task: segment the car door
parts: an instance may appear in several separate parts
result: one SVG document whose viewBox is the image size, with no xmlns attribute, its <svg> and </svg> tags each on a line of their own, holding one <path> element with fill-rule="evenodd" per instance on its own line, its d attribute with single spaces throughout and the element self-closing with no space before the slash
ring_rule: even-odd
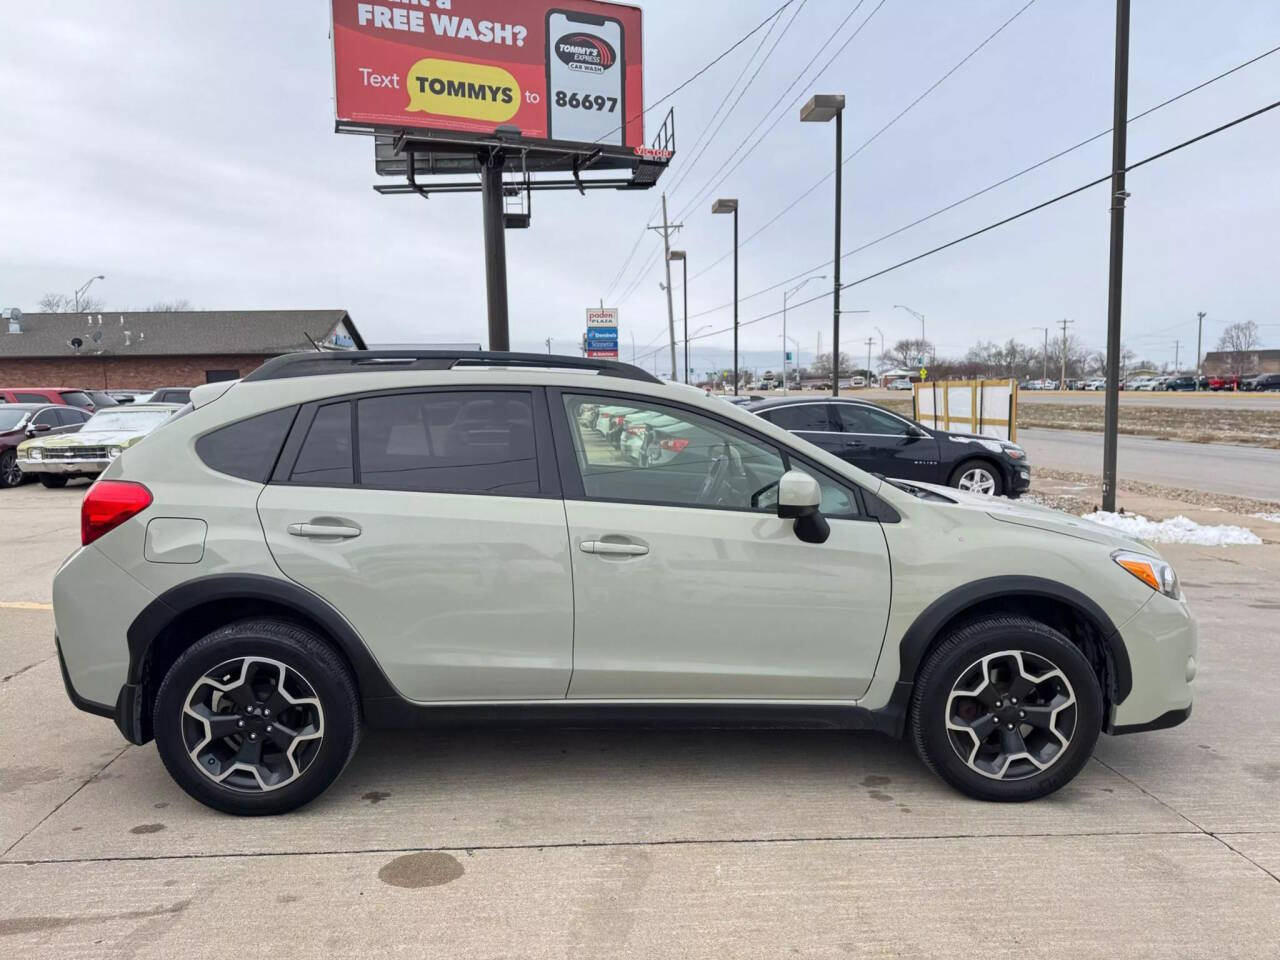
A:
<svg viewBox="0 0 1280 960">
<path fill-rule="evenodd" d="M 415 701 L 562 699 L 568 688 L 572 657 L 573 599 L 567 531 L 543 394 L 529 389 L 452 389 L 373 394 L 306 406 L 299 413 L 272 479 L 259 498 L 259 511 L 269 547 L 283 574 L 325 598 L 351 622 L 400 693 Z"/>
<path fill-rule="evenodd" d="M 823 544 L 805 544 L 794 535 L 793 522 L 776 517 L 776 484 L 789 462 L 775 444 L 712 415 L 643 398 L 613 401 L 638 413 L 657 412 L 682 425 L 663 429 L 681 442 L 671 456 L 642 468 L 580 424 L 576 409 L 601 398 L 584 392 L 549 391 L 572 550 L 575 607 L 572 699 L 853 700 L 866 691 L 881 649 L 889 609 L 890 579 L 887 547 L 879 524 L 858 514 L 856 493 L 827 477 L 822 477 L 832 536 Z"/>
<path fill-rule="evenodd" d="M 891 478 L 946 483 L 945 478 L 939 479 L 939 442 L 926 431 L 895 415 L 870 404 L 852 403 L 832 403 L 833 419 L 844 443 L 843 459 L 865 470 Z"/>
</svg>

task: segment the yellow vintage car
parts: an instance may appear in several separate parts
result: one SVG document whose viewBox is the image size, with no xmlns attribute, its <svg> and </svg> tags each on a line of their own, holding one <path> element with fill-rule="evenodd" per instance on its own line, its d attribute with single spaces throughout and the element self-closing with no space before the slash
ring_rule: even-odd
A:
<svg viewBox="0 0 1280 960">
<path fill-rule="evenodd" d="M 37 475 L 45 487 L 64 487 L 70 479 L 81 477 L 94 478 L 127 449 L 144 439 L 149 433 L 169 420 L 182 407 L 177 404 L 137 404 L 106 408 L 94 414 L 78 433 L 38 436 L 25 441 L 18 446 L 17 459 L 23 474 Z"/>
</svg>

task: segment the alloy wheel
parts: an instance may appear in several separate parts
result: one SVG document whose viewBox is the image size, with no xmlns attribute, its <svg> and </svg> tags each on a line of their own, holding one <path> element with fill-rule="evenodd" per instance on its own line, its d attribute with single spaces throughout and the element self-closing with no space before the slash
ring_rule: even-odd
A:
<svg viewBox="0 0 1280 960">
<path fill-rule="evenodd" d="M 996 488 L 996 478 L 988 469 L 981 467 L 975 467 L 967 470 L 961 475 L 957 484 L 958 489 L 965 491 L 988 496 L 994 495 Z"/>
<path fill-rule="evenodd" d="M 0 459 L 0 486 L 16 486 L 22 481 L 22 470 L 17 461 L 16 454 L 11 451 Z"/>
<path fill-rule="evenodd" d="M 965 765 L 985 777 L 1001 780 L 1019 780 L 1032 777 L 1053 766 L 1065 753 L 1076 730 L 1077 702 L 1073 688 L 1063 671 L 1043 656 L 1025 651 L 1006 650 L 986 655 L 962 671 L 952 687 L 946 706 L 946 729 L 953 748 Z"/>
<path fill-rule="evenodd" d="M 224 786 L 248 792 L 274 791 L 298 779 L 318 756 L 324 735 L 324 711 L 313 687 L 299 671 L 279 661 L 262 657 L 239 657 L 220 664 L 199 678 L 186 694 L 180 719 L 184 746 L 196 767 L 208 778 Z"/>
</svg>

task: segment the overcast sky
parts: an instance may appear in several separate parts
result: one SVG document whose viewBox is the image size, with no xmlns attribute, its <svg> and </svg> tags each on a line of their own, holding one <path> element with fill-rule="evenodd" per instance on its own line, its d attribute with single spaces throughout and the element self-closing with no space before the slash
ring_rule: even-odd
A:
<svg viewBox="0 0 1280 960">
<path fill-rule="evenodd" d="M 34 310 L 44 292 L 70 292 L 94 273 L 107 275 L 92 291 L 116 310 L 182 297 L 207 309 L 346 308 L 373 341 L 483 341 L 486 327 L 479 195 L 383 198 L 373 193 L 372 142 L 334 134 L 328 5 L 320 0 L 188 2 L 170 0 L 7 2 L 0 9 L 0 304 Z M 845 251 L 875 238 L 1110 126 L 1114 11 L 1112 0 L 1038 0 L 998 37 L 845 168 Z M 1255 320 L 1268 346 L 1280 345 L 1277 275 L 1279 110 L 1131 174 L 1126 257 L 1125 341 L 1158 363 L 1195 352 L 1196 310 L 1207 310 L 1206 350 L 1227 322 Z M 974 241 L 845 292 L 844 330 L 847 352 L 862 356 L 865 337 L 918 335 L 919 323 L 895 304 L 923 312 L 939 353 L 959 354 L 976 339 L 1041 341 L 1040 327 L 1071 318 L 1073 333 L 1101 348 L 1105 331 L 1108 205 L 1103 186 Z M 642 356 L 661 343 L 666 327 L 660 260 L 638 275 L 659 239 L 649 233 L 617 287 L 608 289 L 660 197 L 651 193 L 542 194 L 536 198 L 532 230 L 507 232 L 513 348 L 575 350 L 586 308 L 602 298 L 621 309 L 624 359 L 633 337 Z M 713 216 L 701 189 L 850 11 L 850 2 L 794 0 L 763 48 L 782 38 L 741 102 L 691 171 L 692 146 L 757 47 L 761 34 L 675 97 L 680 152 L 664 179 L 673 214 L 691 205 L 676 243 L 690 252 L 690 314 L 690 328 L 731 323 L 732 261 L 701 272 L 731 249 L 730 218 Z M 888 0 L 812 88 L 806 81 L 879 2 L 868 0 L 783 103 L 806 91 L 846 93 L 845 153 L 875 132 L 1025 4 L 1025 0 Z M 1133 0 L 1131 115 L 1280 43 L 1280 4 L 1258 0 Z M 646 97 L 653 102 L 769 14 L 782 0 L 651 0 L 645 4 Z M 1107 172 L 1111 140 L 1107 138 L 843 262 L 844 280 L 853 280 Z M 833 126 L 801 123 L 790 108 L 779 125 L 713 194 L 739 197 L 744 239 L 833 168 Z M 1130 126 L 1131 162 L 1270 102 L 1280 94 L 1280 53 Z M 830 275 L 833 194 L 828 181 L 740 251 L 743 296 L 807 269 Z M 830 347 L 830 301 L 791 310 L 788 327 L 808 359 L 820 334 Z M 758 361 L 780 345 L 780 317 L 742 328 L 742 345 Z M 726 362 L 731 336 L 699 341 L 696 368 Z M 743 321 L 781 309 L 781 289 L 742 302 Z M 666 105 L 648 117 L 654 130 Z"/>
</svg>

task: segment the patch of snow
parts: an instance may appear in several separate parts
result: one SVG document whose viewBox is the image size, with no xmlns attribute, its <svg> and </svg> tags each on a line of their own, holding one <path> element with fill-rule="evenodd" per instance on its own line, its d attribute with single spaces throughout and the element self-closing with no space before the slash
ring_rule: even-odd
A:
<svg viewBox="0 0 1280 960">
<path fill-rule="evenodd" d="M 1252 515 L 1254 518 L 1263 520 L 1268 522 L 1280 524 L 1280 513 L 1257 513 Z"/>
<path fill-rule="evenodd" d="M 1107 526 L 1151 543 L 1172 543 L 1208 546 L 1247 545 L 1261 544 L 1262 540 L 1248 529 L 1229 525 L 1208 526 L 1199 524 L 1184 516 L 1179 516 L 1161 521 L 1154 521 L 1139 514 L 1119 514 L 1100 511 L 1085 515 L 1084 519 Z"/>
</svg>

